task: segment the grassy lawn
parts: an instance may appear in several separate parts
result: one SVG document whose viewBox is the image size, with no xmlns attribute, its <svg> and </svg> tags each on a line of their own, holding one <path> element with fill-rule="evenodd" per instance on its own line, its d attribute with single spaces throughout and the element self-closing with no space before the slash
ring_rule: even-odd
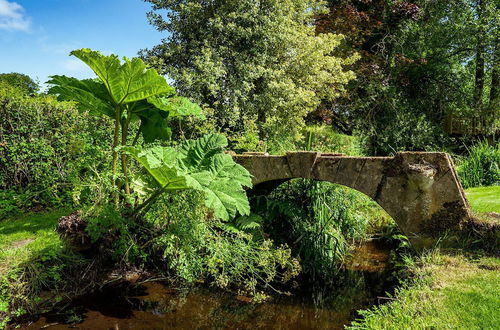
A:
<svg viewBox="0 0 500 330">
<path fill-rule="evenodd" d="M 21 217 L 11 219 L 7 219 L 0 222 L 0 276 L 4 274 L 8 270 L 28 260 L 33 256 L 51 247 L 56 247 L 62 244 L 57 233 L 54 231 L 58 220 L 61 216 L 69 214 L 71 210 L 58 210 L 53 212 L 26 215 Z"/>
<path fill-rule="evenodd" d="M 350 328 L 354 329 L 500 329 L 500 258 L 495 257 L 477 256 L 471 257 L 466 251 L 455 251 L 448 253 L 441 253 L 436 250 L 417 259 L 416 265 L 412 267 L 417 277 L 398 291 L 393 302 L 369 310 L 361 311 L 363 318 L 355 322 Z M 475 188 L 467 190 L 467 196 L 474 211 L 478 213 L 491 212 L 500 212 L 500 186 Z"/>
<path fill-rule="evenodd" d="M 490 187 L 485 187 L 471 188 L 466 190 L 466 195 L 469 202 L 472 208 L 476 212 L 482 213 L 491 212 L 495 212 L 500 213 L 500 186 L 492 186 Z"/>
<path fill-rule="evenodd" d="M 500 322 L 500 315 L 498 311 L 500 301 L 500 259 L 483 257 L 475 260 L 471 260 L 463 256 L 441 254 L 435 252 L 430 256 L 423 257 L 420 261 L 421 265 L 416 269 L 417 278 L 411 286 L 404 287 L 397 292 L 397 298 L 394 302 L 369 310 L 362 312 L 364 319 L 353 324 L 351 329 L 498 329 Z"/>
</svg>

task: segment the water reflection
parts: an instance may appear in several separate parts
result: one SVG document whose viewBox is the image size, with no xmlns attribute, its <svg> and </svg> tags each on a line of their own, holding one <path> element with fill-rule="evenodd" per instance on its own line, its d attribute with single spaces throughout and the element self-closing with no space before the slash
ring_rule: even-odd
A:
<svg viewBox="0 0 500 330">
<path fill-rule="evenodd" d="M 49 328 L 54 329 L 238 329 L 341 329 L 357 316 L 356 311 L 377 302 L 376 296 L 384 294 L 387 289 L 389 251 L 372 242 L 361 245 L 346 266 L 347 270 L 340 289 L 324 294 L 329 298 L 323 299 L 321 305 L 314 304 L 306 287 L 302 293 L 291 296 L 278 296 L 262 304 L 247 303 L 230 294 L 205 288 L 185 289 L 172 289 L 158 282 L 145 283 L 138 286 L 126 284 L 119 285 L 74 301 L 63 313 L 52 312 L 44 315 L 34 323 L 25 326 L 29 329 Z M 70 321 L 75 324 L 63 324 Z"/>
</svg>

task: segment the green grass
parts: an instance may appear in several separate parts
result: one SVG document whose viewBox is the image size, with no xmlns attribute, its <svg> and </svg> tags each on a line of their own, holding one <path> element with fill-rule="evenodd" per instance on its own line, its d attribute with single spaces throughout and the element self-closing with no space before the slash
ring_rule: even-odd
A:
<svg viewBox="0 0 500 330">
<path fill-rule="evenodd" d="M 500 258 L 491 257 L 471 258 L 466 257 L 467 251 L 449 256 L 435 251 L 420 258 L 413 270 L 416 274 L 416 278 L 398 290 L 392 302 L 378 307 L 360 312 L 363 318 L 353 323 L 351 329 L 499 329 L 500 321 L 499 307 L 500 303 Z M 473 210 L 479 214 L 487 212 L 500 212 L 500 186 L 486 187 L 467 189 L 466 193 Z"/>
<path fill-rule="evenodd" d="M 472 208 L 476 212 L 482 213 L 491 212 L 495 212 L 500 213 L 500 186 L 491 186 L 489 187 L 485 187 L 471 188 L 466 190 L 466 195 L 469 202 Z"/>
<path fill-rule="evenodd" d="M 10 269 L 22 263 L 46 249 L 50 247 L 61 246 L 61 242 L 58 235 L 55 231 L 56 225 L 58 220 L 61 216 L 69 214 L 71 210 L 59 210 L 41 214 L 33 214 L 22 216 L 17 218 L 7 219 L 0 222 L 0 276 Z"/>
<path fill-rule="evenodd" d="M 361 312 L 364 318 L 353 323 L 350 329 L 498 329 L 500 322 L 500 314 L 498 310 L 500 302 L 500 259 L 484 257 L 478 260 L 471 261 L 462 256 L 453 256 L 435 253 L 431 258 L 425 257 L 421 259 L 421 266 L 416 270 L 418 277 L 413 284 L 402 288 L 396 293 L 396 300 L 391 303 L 376 308 Z"/>
<path fill-rule="evenodd" d="M 41 214 L 32 214 L 0 221 L 0 329 L 2 329 L 13 316 L 19 316 L 29 312 L 36 312 L 38 305 L 46 303 L 39 295 L 43 289 L 57 287 L 62 281 L 61 272 L 69 262 L 77 262 L 73 255 L 67 251 L 55 230 L 58 219 L 62 216 L 69 214 L 71 210 L 58 210 Z"/>
</svg>

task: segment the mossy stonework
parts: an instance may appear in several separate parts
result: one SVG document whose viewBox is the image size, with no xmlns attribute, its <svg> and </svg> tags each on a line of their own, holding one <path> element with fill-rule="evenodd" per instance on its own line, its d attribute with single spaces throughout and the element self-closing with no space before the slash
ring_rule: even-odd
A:
<svg viewBox="0 0 500 330">
<path fill-rule="evenodd" d="M 322 154 L 318 152 L 291 152 L 284 156 L 270 156 L 266 154 L 253 153 L 233 156 L 236 162 L 244 166 L 253 176 L 254 189 L 258 189 L 262 184 L 296 178 L 305 178 L 331 182 L 349 187 L 364 193 L 378 203 L 393 218 L 400 228 L 417 247 L 432 244 L 434 235 L 447 230 L 458 229 L 470 219 L 471 212 L 462 187 L 458 179 L 451 157 L 447 153 L 402 152 L 393 157 L 349 157 L 337 154 Z"/>
</svg>

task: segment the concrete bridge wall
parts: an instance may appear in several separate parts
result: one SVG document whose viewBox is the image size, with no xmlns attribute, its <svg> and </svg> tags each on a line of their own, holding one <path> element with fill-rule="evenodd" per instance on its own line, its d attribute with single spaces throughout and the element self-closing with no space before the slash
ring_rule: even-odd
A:
<svg viewBox="0 0 500 330">
<path fill-rule="evenodd" d="M 349 157 L 338 154 L 323 154 L 316 152 L 291 152 L 284 156 L 271 156 L 258 153 L 251 153 L 233 156 L 237 162 L 245 167 L 253 176 L 254 190 L 264 183 L 277 182 L 294 178 L 305 178 L 331 182 L 355 189 L 369 196 L 391 215 L 402 231 L 417 245 L 430 245 L 432 235 L 445 230 L 457 228 L 470 217 L 470 210 L 451 158 L 447 153 L 432 153 L 410 152 L 399 153 L 394 157 Z"/>
</svg>

